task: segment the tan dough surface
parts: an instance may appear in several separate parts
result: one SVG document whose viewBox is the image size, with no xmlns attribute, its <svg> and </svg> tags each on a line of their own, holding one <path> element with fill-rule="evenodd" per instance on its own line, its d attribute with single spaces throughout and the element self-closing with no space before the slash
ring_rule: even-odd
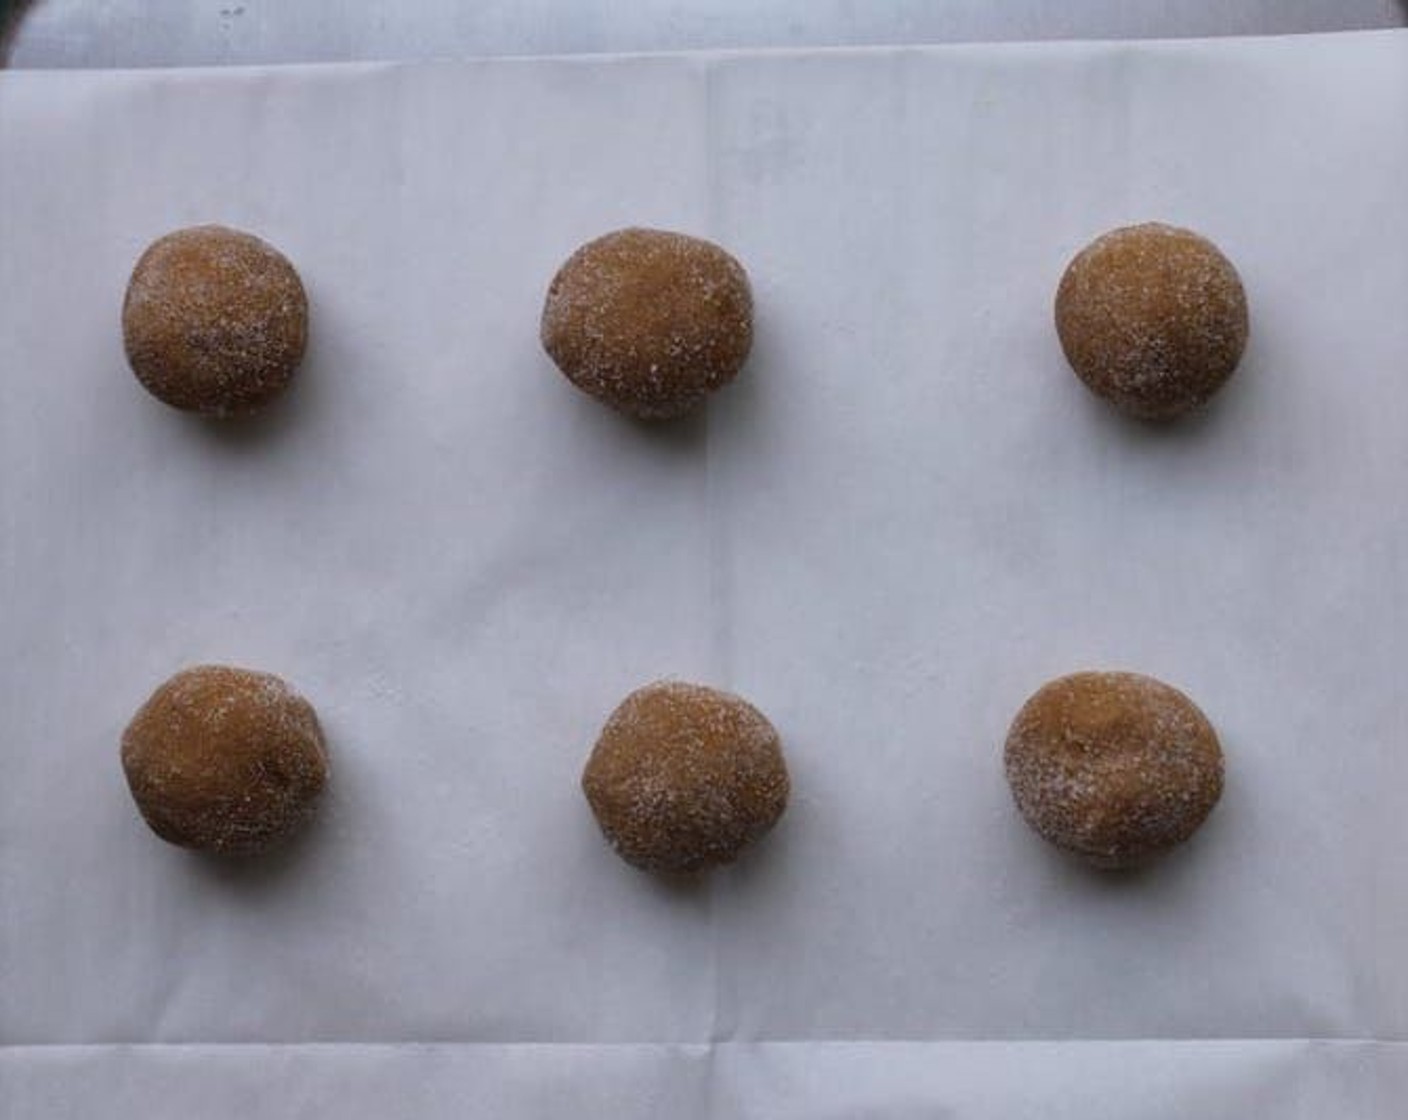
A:
<svg viewBox="0 0 1408 1120">
<path fill-rule="evenodd" d="M 1060 342 L 1071 367 L 1090 390 L 1132 416 L 1145 419 L 1170 419 L 1205 405 L 1235 371 L 1247 343 L 1249 324 L 1245 293 L 1234 266 L 1210 241 L 1191 231 L 1155 223 L 1117 229 L 1098 238 L 1073 259 L 1059 285 L 1054 315 Z"/>
<path fill-rule="evenodd" d="M 1137 864 L 1188 839 L 1210 813 L 1222 792 L 1224 763 L 1216 732 L 1201 711 L 1180 691 L 1153 678 L 1126 672 L 1080 672 L 1049 682 L 1026 702 L 1011 726 L 1005 749 L 1005 770 L 1019 809 L 1030 825 L 1048 841 L 1098 866 L 1121 867 Z"/>
<path fill-rule="evenodd" d="M 747 276 L 737 260 L 709 241 L 667 231 L 633 228 L 614 232 L 583 245 L 564 264 L 551 282 L 541 320 L 541 342 L 558 367 L 577 387 L 623 413 L 642 419 L 669 419 L 691 411 L 710 393 L 734 379 L 752 347 L 752 298 Z"/>
<path fill-rule="evenodd" d="M 581 784 L 604 834 L 624 859 L 636 866 L 650 871 L 689 872 L 728 862 L 772 828 L 786 807 L 791 785 L 776 730 L 756 708 L 733 694 L 682 682 L 659 682 L 632 692 L 610 716 L 588 761 Z"/>
<path fill-rule="evenodd" d="M 282 680 L 270 674 L 222 666 L 201 666 L 181 671 L 160 686 L 132 719 L 122 738 L 121 757 L 128 783 L 142 816 L 160 837 L 180 846 L 236 854 L 256 854 L 282 838 L 310 814 L 328 776 L 328 756 L 314 709 Z"/>
<path fill-rule="evenodd" d="M 138 260 L 129 283 L 121 316 L 128 363 L 142 385 L 157 398 L 178 409 L 219 417 L 243 415 L 258 411 L 288 386 L 304 354 L 308 327 L 307 298 L 297 272 L 281 253 L 255 236 L 218 226 L 200 226 L 173 232 L 155 241 Z"/>
</svg>

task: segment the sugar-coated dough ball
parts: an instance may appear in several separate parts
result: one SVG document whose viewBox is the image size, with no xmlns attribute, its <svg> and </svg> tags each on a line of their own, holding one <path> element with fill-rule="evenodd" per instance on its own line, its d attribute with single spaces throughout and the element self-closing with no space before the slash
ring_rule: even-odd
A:
<svg viewBox="0 0 1408 1120">
<path fill-rule="evenodd" d="M 1128 672 L 1080 672 L 1049 682 L 1028 700 L 1015 719 L 1006 742 L 1004 768 L 1018 807 L 1029 824 L 1047 840 L 1097 866 L 1115 868 L 1133 866 L 1186 840 L 1197 830 L 1219 799 L 1223 784 L 1223 755 L 1214 729 L 1200 710 L 1180 691 L 1155 679 Z"/>
<path fill-rule="evenodd" d="M 127 781 L 142 816 L 157 835 L 174 844 L 218 853 L 253 854 L 269 848 L 310 815 L 328 776 L 328 757 L 314 709 L 277 676 L 225 666 L 202 666 L 181 671 L 160 686 L 134 717 L 123 735 L 121 755 Z"/>
<path fill-rule="evenodd" d="M 672 232 L 633 228 L 607 234 L 579 248 L 558 271 L 549 288 L 541 321 L 541 339 L 546 351 L 574 385 L 621 412 L 640 419 L 669 419 L 691 411 L 711 392 L 732 380 L 746 360 L 752 343 L 752 296 L 743 267 L 723 249 L 707 241 Z"/>
<path fill-rule="evenodd" d="M 178 230 L 157 240 L 140 257 L 129 282 L 122 315 L 125 348 L 130 366 L 143 386 L 157 398 L 178 409 L 216 417 L 247 415 L 259 410 L 287 387 L 303 356 L 307 338 L 308 306 L 302 282 L 290 262 L 273 247 L 249 234 L 213 225 Z"/>
<path fill-rule="evenodd" d="M 1248 310 L 1243 286 L 1233 265 L 1211 242 L 1191 231 L 1155 223 L 1117 229 L 1098 238 L 1073 259 L 1059 285 L 1054 314 L 1060 341 L 1070 365 L 1090 390 L 1132 416 L 1145 419 L 1170 419 L 1195 409 L 1209 400 L 1231 376 L 1241 359 L 1248 337 Z"/>
<path fill-rule="evenodd" d="M 647 871 L 690 872 L 733 861 L 742 850 L 771 829 L 786 808 L 790 784 L 777 732 L 758 710 L 736 695 L 682 682 L 659 682 L 635 691 L 612 713 L 586 765 L 582 783 L 589 804 L 606 837 L 626 861 Z"/>
</svg>

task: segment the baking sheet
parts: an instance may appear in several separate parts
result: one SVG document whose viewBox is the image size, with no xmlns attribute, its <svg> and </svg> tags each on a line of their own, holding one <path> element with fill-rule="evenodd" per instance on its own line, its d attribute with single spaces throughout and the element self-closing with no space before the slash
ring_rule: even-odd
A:
<svg viewBox="0 0 1408 1120">
<path fill-rule="evenodd" d="M 1337 31 L 1404 26 L 1405 12 L 1400 0 L 1221 0 L 1217 3 L 1158 0 L 1005 0 L 997 5 L 985 0 L 890 0 L 860 4 L 847 0 L 535 0 L 482 0 L 470 7 L 453 0 L 419 0 L 392 13 L 376 5 L 349 5 L 336 0 L 298 0 L 192 3 L 183 0 L 41 0 L 16 19 L 7 65 L 29 68 L 252 64 L 507 55 L 787 47 L 848 46 L 1071 38 L 1154 38 Z"/>
<path fill-rule="evenodd" d="M 376 1116 L 378 1092 L 419 1098 L 427 1114 L 547 1115 L 553 1102 L 634 1100 L 638 1084 L 698 1116 L 950 1109 L 972 1115 L 1031 1091 L 1072 1115 L 1186 1115 L 1191 1102 L 1327 1101 L 1382 1117 L 1402 1095 L 1408 1010 L 1408 868 L 1393 791 L 1408 784 L 1403 691 L 1408 247 L 1408 37 L 1388 34 L 1243 42 L 742 54 L 235 71 L 0 75 L 0 550 L 6 779 L 0 783 L 0 1093 L 20 1114 L 87 1115 L 97 1102 L 151 1115 L 196 1092 L 206 1115 L 235 1115 L 261 1094 Z M 1193 844 L 1145 875 L 1088 874 L 1045 849 L 1012 812 L 999 761 L 1007 721 L 1043 679 L 1088 665 L 1138 668 L 1189 690 L 1221 730 L 1230 766 L 1225 801 Z M 619 420 L 568 388 L 537 347 L 537 315 L 551 271 L 582 239 L 627 223 L 691 230 L 727 244 L 750 268 L 758 304 L 758 345 L 746 374 L 700 417 L 657 431 Z M 154 685 L 181 665 L 214 659 L 281 672 L 317 705 L 330 737 L 335 777 L 315 827 L 273 861 L 232 869 L 161 845 L 135 817 L 116 759 L 121 727 Z M 743 862 L 692 889 L 661 885 L 619 863 L 598 837 L 575 782 L 599 723 L 628 689 L 666 674 L 718 683 L 753 698 L 785 736 L 795 800 L 778 833 Z M 1218 241 L 1243 272 L 1254 321 L 1245 367 L 1206 417 L 1165 432 L 1122 423 L 1088 398 L 1066 371 L 1049 322 L 1053 287 L 1072 252 L 1106 227 L 1151 217 L 1196 227 Z M 273 415 L 217 429 L 154 404 L 126 373 L 116 318 L 129 268 L 151 238 L 201 220 L 250 228 L 289 253 L 311 292 L 313 335 L 301 383 Z"/>
</svg>

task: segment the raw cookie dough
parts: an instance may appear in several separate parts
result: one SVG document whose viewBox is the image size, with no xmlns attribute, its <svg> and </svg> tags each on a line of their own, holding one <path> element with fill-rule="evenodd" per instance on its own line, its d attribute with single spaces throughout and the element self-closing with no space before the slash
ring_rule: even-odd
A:
<svg viewBox="0 0 1408 1120">
<path fill-rule="evenodd" d="M 582 785 L 592 811 L 608 840 L 626 861 L 647 871 L 690 872 L 733 861 L 743 849 L 771 829 L 785 809 L 791 785 L 776 730 L 756 708 L 734 695 L 706 687 L 673 681 L 651 684 L 630 694 L 610 717 L 586 765 Z"/>
<path fill-rule="evenodd" d="M 610 233 L 579 248 L 560 269 L 550 285 L 541 320 L 542 345 L 571 383 L 620 412 L 641 419 L 673 419 L 695 408 L 707 394 L 732 380 L 746 361 L 752 342 L 752 298 L 747 276 L 739 263 L 723 249 L 707 241 L 672 232 L 635 228 Z"/>
<path fill-rule="evenodd" d="M 306 296 L 297 272 L 281 253 L 255 236 L 211 224 L 173 232 L 154 242 L 138 260 L 128 285 L 122 315 L 125 350 L 132 370 L 148 392 L 174 408 L 216 417 L 247 415 L 260 410 L 287 387 L 304 354 L 309 317 Z"/>
<path fill-rule="evenodd" d="M 181 671 L 160 686 L 134 717 L 122 737 L 121 760 L 131 792 L 144 819 L 158 836 L 176 845 L 220 853 L 255 854 L 273 845 L 309 816 L 328 776 L 328 757 L 314 709 L 278 676 L 223 666 L 201 666 Z"/>
<path fill-rule="evenodd" d="M 1097 239 L 1073 258 L 1060 283 L 1055 304 L 1055 321 L 1061 344 L 1071 367 L 1091 391 L 1132 416 L 1144 419 L 1171 419 L 1202 406 L 1215 394 L 1233 373 L 1244 351 L 1249 331 L 1246 296 L 1235 268 L 1211 242 L 1191 231 L 1155 223 L 1117 229 Z"/>
<path fill-rule="evenodd" d="M 1183 693 L 1155 679 L 1128 672 L 1080 672 L 1051 681 L 1029 699 L 1014 720 L 1006 742 L 1004 768 L 1018 808 L 1032 828 L 1050 842 L 1100 867 L 1118 868 L 1136 865 L 1190 838 L 1219 800 L 1223 784 L 1223 755 L 1214 729 L 1200 710 Z"/>
</svg>

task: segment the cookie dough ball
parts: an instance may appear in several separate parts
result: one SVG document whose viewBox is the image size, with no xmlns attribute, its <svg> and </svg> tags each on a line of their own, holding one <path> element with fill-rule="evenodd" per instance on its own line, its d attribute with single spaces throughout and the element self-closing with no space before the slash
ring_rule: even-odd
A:
<svg viewBox="0 0 1408 1120">
<path fill-rule="evenodd" d="M 202 666 L 180 672 L 159 687 L 128 725 L 122 740 L 121 757 L 128 784 L 142 816 L 157 835 L 175 845 L 221 853 L 256 854 L 270 847 L 310 815 L 328 776 L 328 757 L 314 709 L 281 679 L 269 674 L 221 666 Z"/>
<path fill-rule="evenodd" d="M 1006 775 L 1021 814 L 1047 840 L 1099 867 L 1118 868 L 1136 865 L 1181 843 L 1197 830 L 1219 799 L 1223 784 L 1223 756 L 1216 734 L 1203 713 L 1180 691 L 1151 677 L 1125 672 L 1081 672 L 1049 682 L 1027 701 L 1012 725 L 1005 747 Z"/>
<path fill-rule="evenodd" d="M 586 765 L 582 783 L 588 802 L 607 839 L 625 860 L 643 870 L 680 873 L 732 862 L 745 847 L 769 831 L 784 811 L 791 786 L 777 733 L 761 712 L 737 696 L 699 685 L 661 681 L 635 691 L 612 713 Z"/>
<path fill-rule="evenodd" d="M 1188 230 L 1152 223 L 1113 230 L 1097 239 L 1074 258 L 1059 284 L 1054 315 L 1061 344 L 1071 367 L 1091 391 L 1134 417 L 1157 420 L 1175 418 L 1206 403 L 1233 373 L 1244 351 L 1249 330 L 1246 297 L 1234 266 L 1210 241 Z"/>
<path fill-rule="evenodd" d="M 216 417 L 247 415 L 258 411 L 285 389 L 304 355 L 309 311 L 303 286 L 291 263 L 273 247 L 248 234 L 213 225 L 175 231 L 154 242 L 138 260 L 128 286 L 122 316 L 126 355 L 139 381 L 155 397 L 176 408 Z"/>
<path fill-rule="evenodd" d="M 746 360 L 752 343 L 752 296 L 745 271 L 731 255 L 710 242 L 672 232 L 633 228 L 610 233 L 579 248 L 558 271 L 549 288 L 541 322 L 541 340 L 548 354 L 574 385 L 624 414 L 643 419 L 669 419 L 691 411 L 711 392 L 732 380 Z"/>
</svg>

